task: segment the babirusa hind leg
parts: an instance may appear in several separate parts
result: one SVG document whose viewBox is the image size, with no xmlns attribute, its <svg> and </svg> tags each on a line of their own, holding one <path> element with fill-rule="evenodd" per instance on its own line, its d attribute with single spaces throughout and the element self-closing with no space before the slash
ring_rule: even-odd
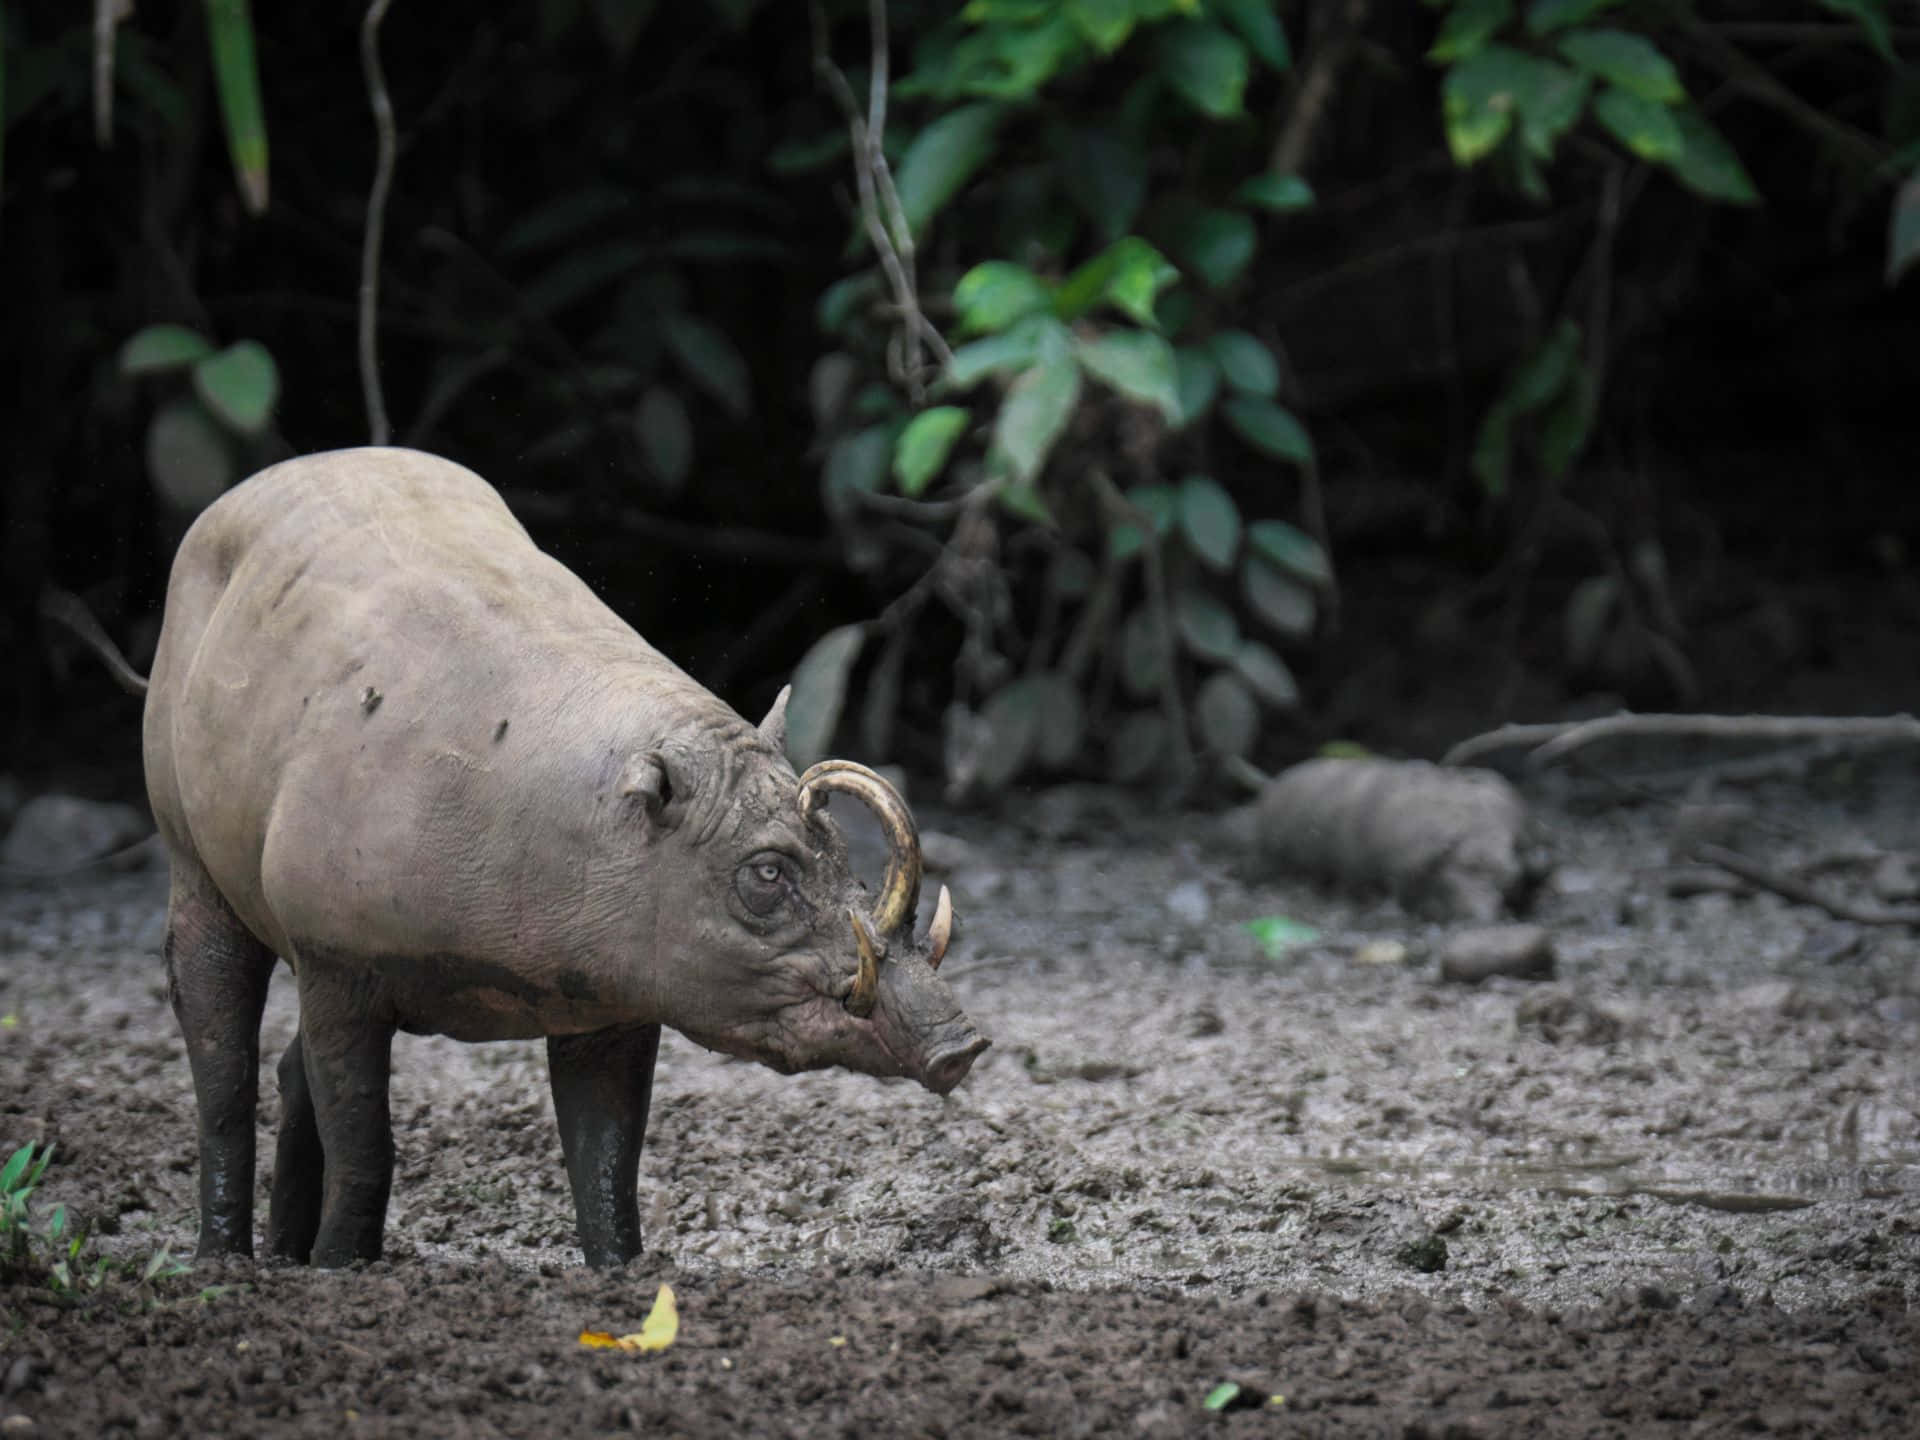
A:
<svg viewBox="0 0 1920 1440">
<path fill-rule="evenodd" d="M 212 887 L 182 876 L 176 863 L 165 948 L 169 995 L 189 1056 L 198 1109 L 200 1216 L 198 1256 L 251 1255 L 259 1026 L 276 956 L 249 933 Z"/>
</svg>

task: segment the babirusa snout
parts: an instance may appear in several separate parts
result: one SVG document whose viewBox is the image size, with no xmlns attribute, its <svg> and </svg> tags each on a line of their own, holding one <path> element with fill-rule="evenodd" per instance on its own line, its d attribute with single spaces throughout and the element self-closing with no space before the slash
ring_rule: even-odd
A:
<svg viewBox="0 0 1920 1440">
<path fill-rule="evenodd" d="M 872 913 L 874 928 L 882 938 L 893 935 L 909 922 L 916 908 L 922 873 L 922 859 L 917 828 L 903 798 L 889 782 L 868 767 L 846 760 L 824 760 L 810 767 L 799 779 L 799 803 L 802 814 L 810 820 L 835 790 L 853 795 L 867 805 L 877 817 L 889 842 L 889 861 Z"/>
</svg>

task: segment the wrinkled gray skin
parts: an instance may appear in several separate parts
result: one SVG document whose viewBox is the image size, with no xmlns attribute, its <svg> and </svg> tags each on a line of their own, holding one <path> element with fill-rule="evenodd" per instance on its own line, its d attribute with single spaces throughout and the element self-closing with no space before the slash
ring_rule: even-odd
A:
<svg viewBox="0 0 1920 1440">
<path fill-rule="evenodd" d="M 830 818 L 802 816 L 778 714 L 757 730 L 661 656 L 527 536 L 492 488 L 462 467 L 412 451 L 362 448 L 297 459 L 265 470 L 221 498 L 192 526 L 176 559 L 144 715 L 149 798 L 173 867 L 166 953 L 172 1000 L 189 1052 L 200 1114 L 201 1254 L 251 1253 L 258 1025 L 276 956 L 297 974 L 300 1032 L 279 1066 L 283 1100 L 268 1231 L 274 1253 L 327 1266 L 379 1256 L 393 1161 L 388 1105 L 389 1046 L 395 1029 L 481 1040 L 546 1036 L 557 1113 L 587 1262 L 615 1265 L 640 1251 L 635 1185 L 660 1026 L 785 1072 L 836 1065 L 951 1091 L 985 1045 L 905 922 L 889 940 L 871 1015 L 859 1019 L 844 1006 L 859 967 L 848 909 L 872 913 Z"/>
</svg>

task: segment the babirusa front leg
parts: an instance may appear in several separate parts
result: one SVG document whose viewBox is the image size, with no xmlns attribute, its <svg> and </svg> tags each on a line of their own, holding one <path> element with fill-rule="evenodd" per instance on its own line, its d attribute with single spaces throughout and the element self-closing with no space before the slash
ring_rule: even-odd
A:
<svg viewBox="0 0 1920 1440">
<path fill-rule="evenodd" d="M 566 1165 L 575 1202 L 578 1232 L 587 1263 L 599 1269 L 620 1264 L 640 1253 L 641 1243 L 636 1192 L 638 1165 L 645 1134 L 661 1026 L 651 1024 L 548 1039 L 550 1079 Z"/>
</svg>

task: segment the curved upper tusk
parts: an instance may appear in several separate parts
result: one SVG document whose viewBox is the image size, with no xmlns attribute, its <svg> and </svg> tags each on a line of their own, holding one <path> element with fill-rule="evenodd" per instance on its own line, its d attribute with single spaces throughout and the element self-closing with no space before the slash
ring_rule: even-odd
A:
<svg viewBox="0 0 1920 1440">
<path fill-rule="evenodd" d="M 953 911 L 948 887 L 943 884 L 940 889 L 933 918 L 928 933 L 930 948 L 928 962 L 931 968 L 937 970 L 947 950 L 951 936 Z"/>
<path fill-rule="evenodd" d="M 861 916 L 850 908 L 847 913 L 852 924 L 859 958 L 859 966 L 853 986 L 843 1002 L 848 1012 L 859 1018 L 870 1017 L 876 1002 L 881 945 Z"/>
<path fill-rule="evenodd" d="M 883 777 L 867 767 L 845 760 L 824 760 L 808 768 L 799 778 L 798 800 L 802 815 L 811 821 L 832 791 L 851 794 L 867 805 L 877 817 L 889 842 L 889 861 L 873 911 L 874 927 L 882 937 L 895 933 L 910 921 L 917 904 L 922 874 L 922 857 L 916 824 L 900 793 Z"/>
</svg>

